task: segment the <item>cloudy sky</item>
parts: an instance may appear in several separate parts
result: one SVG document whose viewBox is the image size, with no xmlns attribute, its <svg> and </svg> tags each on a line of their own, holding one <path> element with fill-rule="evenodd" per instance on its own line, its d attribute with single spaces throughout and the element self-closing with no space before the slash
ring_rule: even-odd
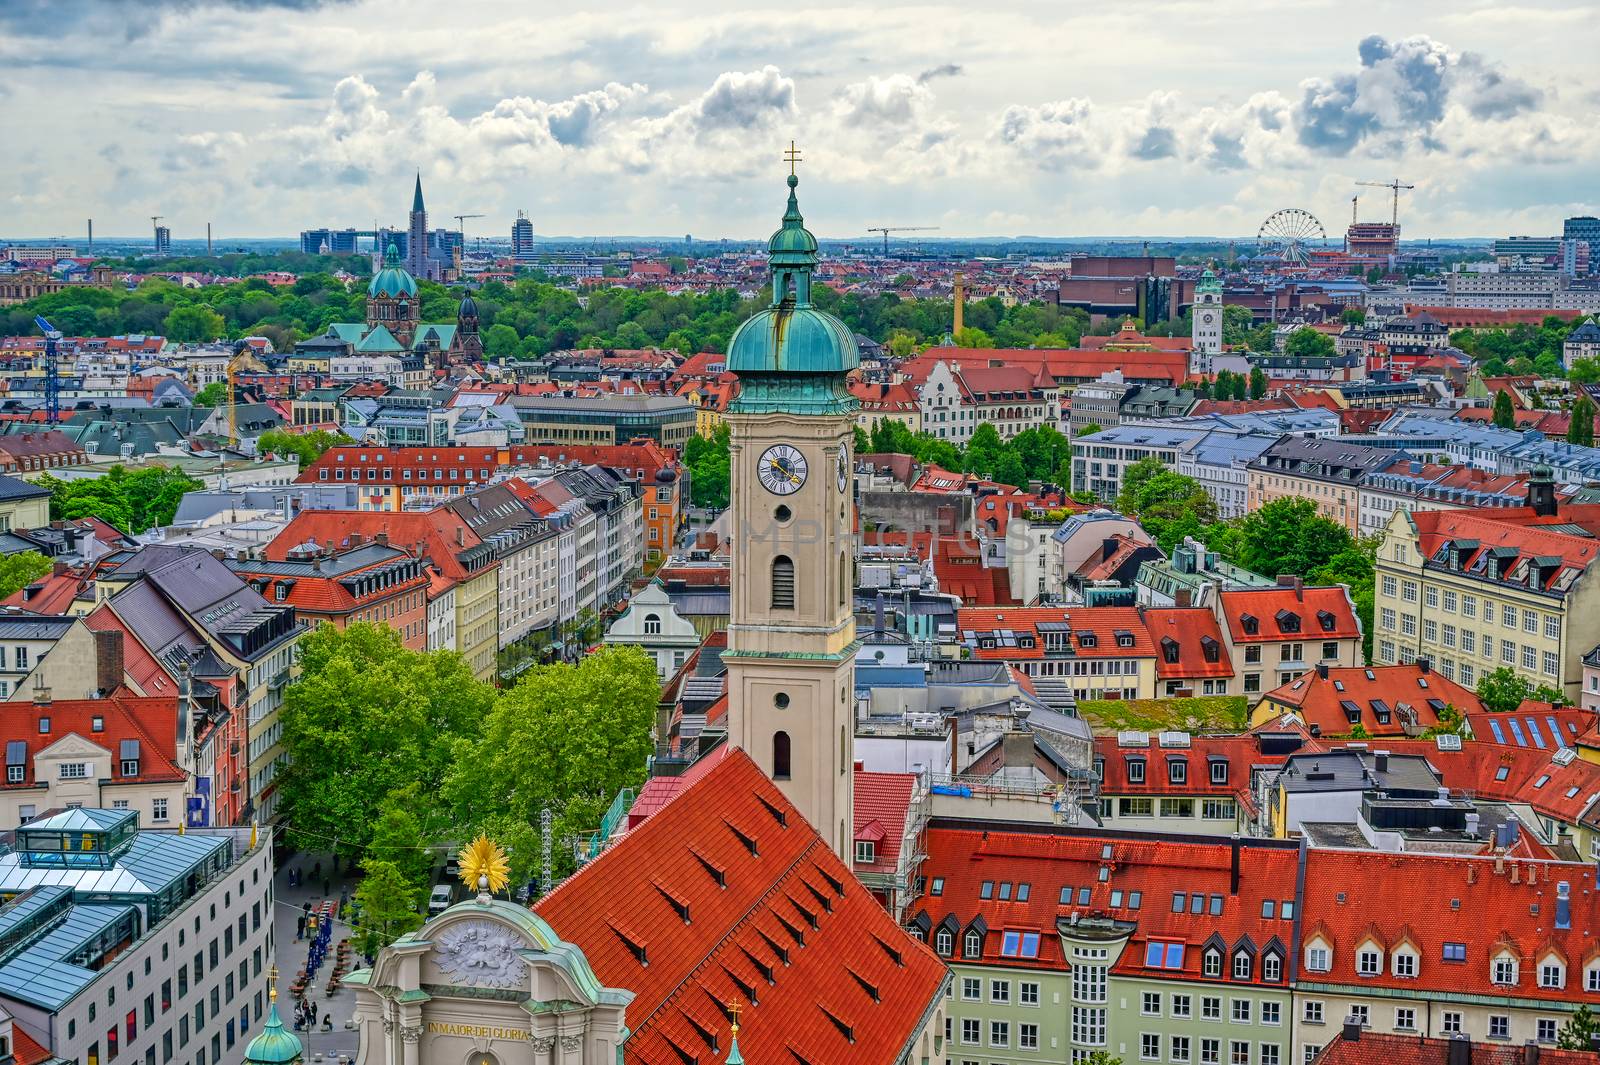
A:
<svg viewBox="0 0 1600 1065">
<path fill-rule="evenodd" d="M 89 215 L 101 234 L 147 234 L 149 214 L 164 214 L 176 234 L 286 235 L 310 226 L 402 222 L 418 168 L 437 225 L 455 211 L 487 214 L 467 228 L 507 233 L 516 209 L 527 209 L 540 234 L 764 235 L 782 212 L 782 149 L 792 137 L 803 149 L 801 201 L 813 230 L 824 236 L 856 236 L 875 223 L 940 225 L 942 235 L 1250 235 L 1274 208 L 1303 207 L 1341 231 L 1359 190 L 1363 218 L 1388 215 L 1388 193 L 1352 184 L 1399 176 L 1420 186 L 1401 202 L 1408 237 L 1556 233 L 1565 214 L 1600 210 L 1597 35 L 1590 5 L 1579 0 L 1291 0 L 1156 0 L 815 5 L 666 0 L 640 5 L 474 0 L 0 0 L 0 105 L 10 149 L 0 175 L 0 235 L 80 234 Z"/>
</svg>

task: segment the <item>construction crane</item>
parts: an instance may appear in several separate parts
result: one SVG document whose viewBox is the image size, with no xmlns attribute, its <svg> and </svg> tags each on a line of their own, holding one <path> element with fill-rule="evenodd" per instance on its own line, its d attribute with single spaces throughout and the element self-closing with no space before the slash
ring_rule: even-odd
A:
<svg viewBox="0 0 1600 1065">
<path fill-rule="evenodd" d="M 464 221 L 467 219 L 472 219 L 486 217 L 482 213 L 470 214 L 459 214 L 453 215 L 458 221 L 458 230 L 462 236 L 462 243 L 464 251 L 465 242 Z"/>
<path fill-rule="evenodd" d="M 868 227 L 868 232 L 881 232 L 883 236 L 883 256 L 888 257 L 889 238 L 890 232 L 924 231 L 940 229 L 938 226 L 879 226 L 875 227 Z"/>
<path fill-rule="evenodd" d="M 230 445 L 237 448 L 240 442 L 237 427 L 237 375 L 240 367 L 252 352 L 247 341 L 240 340 L 235 342 L 232 355 L 226 369 L 227 399 L 229 408 L 228 415 L 228 437 Z"/>
<path fill-rule="evenodd" d="M 58 359 L 58 345 L 63 337 L 62 331 L 56 330 L 43 316 L 35 316 L 35 324 L 40 330 L 45 339 L 45 383 L 47 418 L 48 423 L 54 425 L 60 422 L 60 381 Z"/>
<path fill-rule="evenodd" d="M 1360 186 L 1391 189 L 1393 196 L 1393 203 L 1391 225 L 1398 227 L 1398 197 L 1401 191 L 1415 189 L 1416 185 L 1403 183 L 1396 177 L 1391 183 L 1365 181 L 1355 183 Z"/>
</svg>

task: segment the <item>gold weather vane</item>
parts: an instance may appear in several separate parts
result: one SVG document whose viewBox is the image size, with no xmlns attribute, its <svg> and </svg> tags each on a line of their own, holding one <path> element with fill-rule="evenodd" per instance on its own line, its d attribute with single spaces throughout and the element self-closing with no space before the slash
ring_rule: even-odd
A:
<svg viewBox="0 0 1600 1065">
<path fill-rule="evenodd" d="M 784 153 L 785 160 L 790 164 L 792 177 L 795 173 L 796 164 L 802 161 L 800 150 L 796 147 L 795 143 L 792 139 L 789 147 Z"/>
<path fill-rule="evenodd" d="M 509 881 L 509 865 L 505 852 L 481 832 L 476 839 L 458 853 L 460 879 L 469 887 L 494 893 L 504 889 Z"/>
<path fill-rule="evenodd" d="M 277 998 L 276 984 L 278 977 L 278 968 L 274 965 L 269 968 L 269 999 L 275 1002 Z"/>
</svg>

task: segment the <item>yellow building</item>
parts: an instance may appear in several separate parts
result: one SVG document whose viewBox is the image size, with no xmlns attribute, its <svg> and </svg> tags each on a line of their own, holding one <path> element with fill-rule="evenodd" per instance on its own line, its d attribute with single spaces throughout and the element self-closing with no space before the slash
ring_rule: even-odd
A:
<svg viewBox="0 0 1600 1065">
<path fill-rule="evenodd" d="M 49 525 L 49 504 L 50 494 L 48 490 L 20 479 L 7 476 L 0 476 L 0 532 L 8 532 L 14 529 L 32 529 Z"/>
<path fill-rule="evenodd" d="M 1376 560 L 1374 661 L 1381 665 L 1427 657 L 1444 676 L 1472 688 L 1484 674 L 1503 666 L 1533 685 L 1555 688 L 1576 702 L 1582 682 L 1582 657 L 1600 642 L 1600 582 L 1586 579 L 1599 553 L 1600 505 L 1558 505 L 1548 471 L 1540 471 L 1529 484 L 1530 507 L 1398 512 L 1389 521 Z"/>
<path fill-rule="evenodd" d="M 1248 465 L 1248 508 L 1252 512 L 1277 499 L 1295 497 L 1307 499 L 1315 504 L 1320 515 L 1341 525 L 1353 535 L 1360 535 L 1360 486 L 1367 475 L 1394 463 L 1395 454 L 1392 450 L 1342 442 L 1338 439 L 1287 437 L 1270 447 Z"/>
</svg>

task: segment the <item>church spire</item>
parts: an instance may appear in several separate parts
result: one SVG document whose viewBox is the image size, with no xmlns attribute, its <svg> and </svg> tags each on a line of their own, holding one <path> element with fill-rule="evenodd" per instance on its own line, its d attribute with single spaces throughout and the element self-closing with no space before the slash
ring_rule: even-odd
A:
<svg viewBox="0 0 1600 1065">
<path fill-rule="evenodd" d="M 413 213 L 421 213 L 425 211 L 423 195 L 420 180 L 420 171 L 417 171 L 412 210 Z"/>
</svg>

